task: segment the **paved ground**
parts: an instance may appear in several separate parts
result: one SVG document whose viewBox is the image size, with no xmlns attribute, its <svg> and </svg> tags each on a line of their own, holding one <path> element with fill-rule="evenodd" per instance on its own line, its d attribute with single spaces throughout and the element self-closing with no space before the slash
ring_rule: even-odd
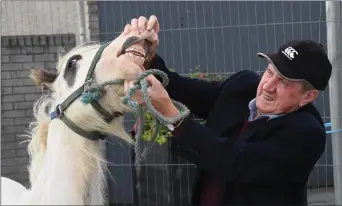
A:
<svg viewBox="0 0 342 206">
<path fill-rule="evenodd" d="M 312 189 L 308 190 L 308 205 L 335 205 L 334 190 L 333 188 L 320 188 L 318 189 Z"/>
</svg>

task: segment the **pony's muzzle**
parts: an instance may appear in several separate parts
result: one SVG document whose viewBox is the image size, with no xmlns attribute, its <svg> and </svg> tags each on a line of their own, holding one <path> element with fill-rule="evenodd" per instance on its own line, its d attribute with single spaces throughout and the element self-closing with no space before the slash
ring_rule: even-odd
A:
<svg viewBox="0 0 342 206">
<path fill-rule="evenodd" d="M 127 39 L 124 43 L 120 52 L 119 55 L 125 54 L 127 49 L 135 44 L 142 43 L 140 42 L 144 41 L 145 57 L 145 59 L 149 59 L 149 58 L 153 51 L 152 44 L 152 43 L 150 40 L 150 38 L 154 32 L 154 29 L 150 30 L 147 30 L 145 31 L 141 34 L 137 36 L 132 36 Z"/>
</svg>

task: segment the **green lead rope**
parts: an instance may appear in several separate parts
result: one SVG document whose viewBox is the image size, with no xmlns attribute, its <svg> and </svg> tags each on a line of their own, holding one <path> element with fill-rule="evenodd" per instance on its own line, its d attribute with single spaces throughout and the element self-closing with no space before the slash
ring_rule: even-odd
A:
<svg viewBox="0 0 342 206">
<path fill-rule="evenodd" d="M 140 164 L 143 159 L 145 159 L 148 152 L 154 144 L 159 132 L 161 124 L 165 125 L 172 130 L 172 125 L 186 117 L 190 114 L 189 110 L 186 106 L 179 102 L 172 100 L 174 104 L 181 113 L 174 117 L 165 117 L 154 108 L 149 98 L 147 90 L 148 86 L 147 81 L 144 79 L 151 74 L 159 76 L 162 78 L 162 83 L 165 88 L 169 82 L 167 75 L 163 72 L 156 69 L 151 69 L 146 71 L 139 76 L 135 82 L 133 87 L 129 89 L 126 95 L 123 99 L 124 104 L 130 105 L 132 107 L 136 108 L 136 111 L 138 119 L 137 130 L 135 136 L 136 144 L 135 148 L 136 156 L 136 164 Z M 151 115 L 155 122 L 152 136 L 150 141 L 143 152 L 141 152 L 141 148 L 143 144 L 143 139 L 142 137 L 143 133 L 143 129 L 145 126 L 144 114 L 146 112 L 144 107 L 131 100 L 133 95 L 136 90 L 141 90 L 145 102 L 146 108 Z"/>
<path fill-rule="evenodd" d="M 136 142 L 135 147 L 136 161 L 135 159 L 136 164 L 140 164 L 141 161 L 146 158 L 146 155 L 153 145 L 159 133 L 160 128 L 161 124 L 166 125 L 170 130 L 174 129 L 172 125 L 186 117 L 190 114 L 189 110 L 186 106 L 179 102 L 172 100 L 173 104 L 177 107 L 180 112 L 181 113 L 174 117 L 165 117 L 154 108 L 149 98 L 147 90 L 148 86 L 147 82 L 145 79 L 147 76 L 153 74 L 161 77 L 164 88 L 169 82 L 167 75 L 163 72 L 159 70 L 155 69 L 151 69 L 144 72 L 138 77 L 133 86 L 122 99 L 123 103 L 133 108 L 138 119 L 137 130 L 134 138 Z M 106 82 L 98 86 L 92 78 L 91 78 L 86 81 L 84 92 L 82 93 L 81 100 L 84 104 L 88 104 L 93 100 L 98 100 L 103 92 L 103 88 L 108 85 L 117 84 L 123 84 L 125 80 L 115 80 Z M 142 142 L 143 129 L 145 126 L 144 113 L 148 110 L 153 118 L 155 122 L 154 127 L 153 134 L 150 141 L 142 153 L 142 149 L 143 141 Z M 146 108 L 140 105 L 136 102 L 131 99 L 136 90 L 141 90 L 145 102 Z"/>
</svg>

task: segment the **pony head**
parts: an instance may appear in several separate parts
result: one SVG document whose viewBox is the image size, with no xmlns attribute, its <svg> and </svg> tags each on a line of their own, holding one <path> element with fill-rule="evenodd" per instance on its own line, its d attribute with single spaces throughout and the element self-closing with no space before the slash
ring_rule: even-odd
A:
<svg viewBox="0 0 342 206">
<path fill-rule="evenodd" d="M 102 45 L 94 43 L 86 43 L 75 48 L 59 58 L 57 65 L 57 72 L 52 72 L 42 69 L 36 69 L 32 70 L 31 77 L 37 86 L 49 89 L 49 94 L 42 96 L 36 103 L 34 109 L 34 114 L 36 122 L 31 123 L 33 127 L 31 131 L 31 140 L 29 146 L 29 153 L 31 157 L 31 164 L 29 168 L 31 185 L 37 177 L 44 155 L 49 146 L 49 141 L 50 133 L 57 133 L 67 130 L 80 138 L 65 138 L 62 140 L 64 145 L 73 145 L 73 147 L 82 151 L 81 155 L 90 155 L 94 154 L 90 145 L 100 141 L 89 140 L 74 132 L 69 127 L 60 127 L 63 123 L 60 121 L 54 124 L 49 115 L 61 104 L 84 85 L 90 68 L 95 57 Z M 127 34 L 123 33 L 105 47 L 98 60 L 91 75 L 95 83 L 99 85 L 109 81 L 113 81 L 121 79 L 134 79 L 144 71 L 144 65 L 148 64 L 155 52 L 155 48 L 146 39 L 154 33 L 146 31 L 143 35 L 137 36 L 131 33 Z M 100 132 L 107 136 L 116 136 L 129 143 L 134 143 L 133 139 L 127 133 L 123 127 L 123 115 L 117 115 L 107 122 L 103 115 L 90 104 L 84 104 L 78 96 L 63 112 L 64 116 L 78 127 L 87 132 Z M 123 89 L 123 84 L 113 84 L 104 87 L 98 100 L 97 98 L 98 105 L 110 114 L 123 114 L 127 112 L 132 112 L 131 108 L 124 104 L 120 98 L 124 96 Z"/>
</svg>

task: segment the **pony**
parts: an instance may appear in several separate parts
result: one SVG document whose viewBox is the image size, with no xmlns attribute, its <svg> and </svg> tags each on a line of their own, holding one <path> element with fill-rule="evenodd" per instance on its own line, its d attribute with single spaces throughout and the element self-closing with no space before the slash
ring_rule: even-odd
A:
<svg viewBox="0 0 342 206">
<path fill-rule="evenodd" d="M 100 138 L 90 139 L 96 133 L 98 137 L 117 136 L 129 144 L 134 144 L 132 137 L 125 131 L 123 123 L 123 113 L 132 112 L 132 108 L 123 103 L 121 99 L 124 95 L 124 89 L 121 83 L 107 85 L 102 88 L 100 98 L 93 104 L 87 104 L 81 101 L 81 93 L 87 86 L 85 80 L 92 80 L 98 85 L 117 80 L 136 79 L 153 57 L 156 49 L 148 39 L 156 31 L 153 29 L 140 34 L 122 32 L 118 37 L 104 46 L 95 42 L 83 43 L 60 57 L 57 66 L 57 72 L 52 72 L 42 69 L 33 69 L 30 76 L 35 84 L 48 90 L 49 92 L 36 101 L 33 108 L 35 121 L 30 124 L 28 151 L 29 151 L 30 161 L 28 168 L 31 187 L 28 189 L 16 182 L 7 178 L 1 177 L 2 204 L 9 205 L 19 204 L 24 205 L 40 204 L 49 205 L 104 205 L 106 200 L 104 192 L 105 186 L 105 180 L 106 162 L 100 146 Z M 72 99 L 65 108 L 60 107 L 72 97 Z"/>
</svg>

